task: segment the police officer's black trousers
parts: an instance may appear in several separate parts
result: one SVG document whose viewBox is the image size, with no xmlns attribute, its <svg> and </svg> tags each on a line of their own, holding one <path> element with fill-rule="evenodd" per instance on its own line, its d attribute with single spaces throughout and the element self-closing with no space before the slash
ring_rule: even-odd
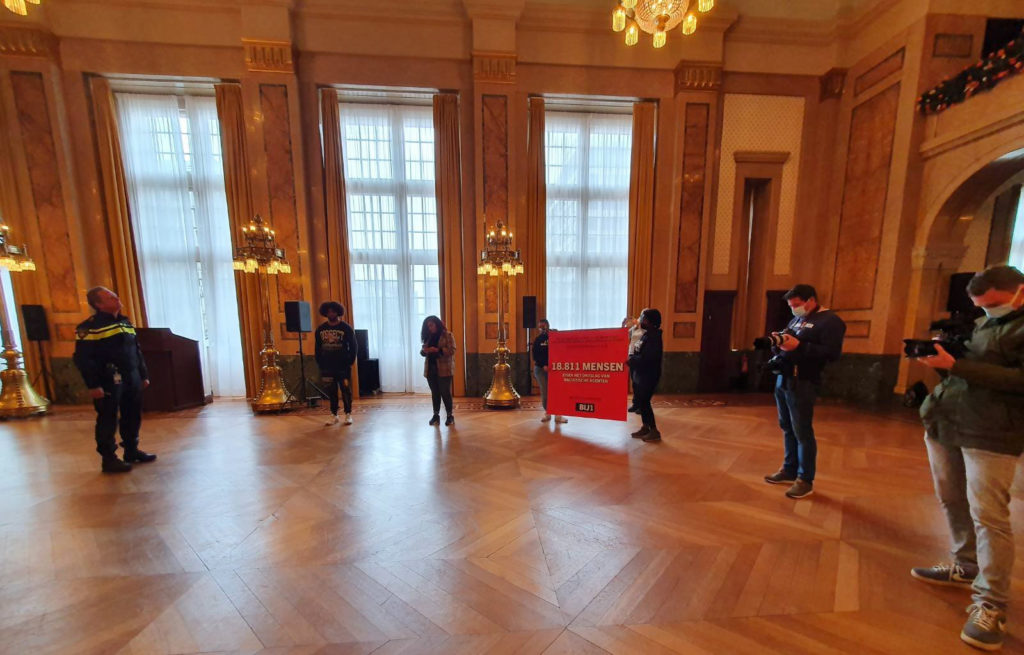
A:
<svg viewBox="0 0 1024 655">
<path fill-rule="evenodd" d="M 103 398 L 94 400 L 94 406 L 97 412 L 95 435 L 98 452 L 104 457 L 115 456 L 117 447 L 116 432 L 120 432 L 121 444 L 125 451 L 137 450 L 141 423 L 142 399 L 142 386 L 138 373 L 123 376 L 120 384 L 114 384 L 108 379 L 103 386 L 105 394 Z"/>
</svg>

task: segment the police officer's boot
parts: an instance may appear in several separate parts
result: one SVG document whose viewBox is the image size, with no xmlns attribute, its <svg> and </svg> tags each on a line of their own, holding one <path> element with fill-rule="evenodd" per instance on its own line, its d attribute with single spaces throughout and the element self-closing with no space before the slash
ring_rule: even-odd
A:
<svg viewBox="0 0 1024 655">
<path fill-rule="evenodd" d="M 124 461 L 129 464 L 134 463 L 148 463 L 157 460 L 157 455 L 145 452 L 137 448 L 132 449 L 125 449 L 124 456 Z"/>
<path fill-rule="evenodd" d="M 102 473 L 123 473 L 130 472 L 132 468 L 131 464 L 118 458 L 116 455 L 111 455 L 107 456 L 104 456 L 102 462 Z"/>
</svg>

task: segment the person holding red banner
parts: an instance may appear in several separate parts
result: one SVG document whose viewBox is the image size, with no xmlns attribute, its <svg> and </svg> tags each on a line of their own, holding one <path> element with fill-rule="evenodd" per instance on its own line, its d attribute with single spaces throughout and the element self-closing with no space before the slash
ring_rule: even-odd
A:
<svg viewBox="0 0 1024 655">
<path fill-rule="evenodd" d="M 548 355 L 549 323 L 545 318 L 537 322 L 540 332 L 533 342 L 530 353 L 534 363 L 534 375 L 540 389 L 542 404 L 545 412 L 540 422 L 549 422 L 552 417 L 547 411 L 548 369 Z M 555 423 L 568 423 L 567 419 L 558 414 L 555 418 Z"/>
<path fill-rule="evenodd" d="M 660 379 L 662 367 L 663 347 L 660 310 L 648 308 L 643 310 L 640 316 L 640 328 L 645 331 L 629 354 L 628 363 L 633 390 L 633 403 L 643 422 L 642 427 L 630 436 L 639 438 L 646 442 L 659 442 L 662 438 L 657 428 L 651 400 Z"/>
</svg>

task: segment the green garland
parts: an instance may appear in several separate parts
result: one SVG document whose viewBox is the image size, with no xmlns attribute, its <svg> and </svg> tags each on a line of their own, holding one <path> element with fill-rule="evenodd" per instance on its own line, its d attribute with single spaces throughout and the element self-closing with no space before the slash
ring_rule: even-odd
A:
<svg viewBox="0 0 1024 655">
<path fill-rule="evenodd" d="M 979 92 L 991 89 L 1009 76 L 1024 72 L 1024 32 L 1022 35 L 1007 43 L 1004 47 L 977 63 L 966 68 L 954 77 L 945 80 L 932 89 L 924 93 L 918 100 L 918 107 L 921 113 L 926 114 L 938 113 L 952 105 L 960 103 Z"/>
</svg>

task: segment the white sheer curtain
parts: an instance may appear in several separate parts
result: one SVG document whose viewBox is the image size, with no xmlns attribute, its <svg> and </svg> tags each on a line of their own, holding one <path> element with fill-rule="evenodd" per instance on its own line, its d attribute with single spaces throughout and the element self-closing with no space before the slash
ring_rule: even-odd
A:
<svg viewBox="0 0 1024 655">
<path fill-rule="evenodd" d="M 631 159 L 632 117 L 627 115 L 547 111 L 545 118 L 545 133 L 547 269 L 547 318 L 555 329 L 583 329 L 619 326 L 627 310 L 630 163 Z"/>
<path fill-rule="evenodd" d="M 341 133 L 345 170 L 353 296 L 352 318 L 359 328 L 368 330 L 370 356 L 379 359 L 381 387 L 384 392 L 427 391 L 420 348 L 420 327 L 425 316 L 440 314 L 440 294 L 438 268 L 433 116 L 431 107 L 342 103 L 340 107 Z"/>
<path fill-rule="evenodd" d="M 14 348 L 20 352 L 24 353 L 21 343 L 21 337 L 18 307 L 15 300 L 14 295 L 10 271 L 4 267 L 0 267 L 0 284 L 3 288 L 3 296 L 2 301 L 5 303 L 9 317 Z"/>
<path fill-rule="evenodd" d="M 207 97 L 116 93 L 133 229 L 148 320 L 153 327 L 169 327 L 174 333 L 199 341 L 203 367 L 204 386 L 208 393 L 223 396 L 244 396 L 245 388 L 235 284 L 231 261 L 230 227 L 225 196 L 215 98 Z"/>
<path fill-rule="evenodd" d="M 1009 265 L 1014 266 L 1020 270 L 1024 270 L 1024 194 L 1022 192 L 1016 213 L 1008 261 Z"/>
</svg>

